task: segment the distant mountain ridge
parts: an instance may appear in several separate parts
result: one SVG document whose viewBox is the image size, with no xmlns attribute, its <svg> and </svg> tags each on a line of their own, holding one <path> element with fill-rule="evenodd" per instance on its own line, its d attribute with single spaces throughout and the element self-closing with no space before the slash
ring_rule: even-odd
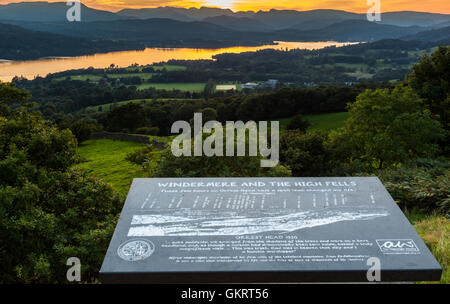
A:
<svg viewBox="0 0 450 304">
<path fill-rule="evenodd" d="M 14 50 L 26 51 L 24 58 L 34 58 L 40 55 L 27 50 L 25 45 L 8 41 L 4 44 L 2 39 L 15 39 L 24 43 L 30 41 L 40 49 L 39 53 L 73 54 L 69 49 L 58 45 L 74 36 L 82 47 L 74 46 L 74 50 L 79 54 L 81 49 L 91 53 L 95 49 L 106 51 L 113 49 L 130 49 L 137 45 L 141 47 L 183 47 L 216 48 L 243 45 L 248 46 L 270 44 L 274 41 L 339 41 L 368 42 L 386 39 L 419 40 L 425 42 L 450 42 L 450 15 L 410 12 L 383 13 L 382 22 L 368 22 L 365 15 L 336 10 L 318 10 L 304 11 L 282 10 L 235 12 L 230 10 L 215 8 L 182 8 L 162 7 L 151 9 L 126 9 L 116 13 L 97 10 L 83 6 L 81 16 L 83 22 L 68 22 L 66 18 L 67 6 L 65 2 L 52 3 L 42 2 L 27 3 L 27 2 L 0 5 L 0 23 L 19 26 L 10 30 L 18 35 L 23 34 L 26 39 L 16 38 L 12 35 L 7 35 L 7 27 L 3 26 L 3 35 L 0 39 L 0 46 L 9 57 L 21 58 L 20 52 L 15 56 Z M 53 48 L 54 52 L 45 52 L 44 47 L 38 39 L 39 35 L 51 42 L 48 49 Z M 97 46 L 96 41 L 102 41 Z"/>
<path fill-rule="evenodd" d="M 12 3 L 4 5 L 0 5 L 0 20 L 13 21 L 44 22 L 66 21 L 66 14 L 69 7 L 65 2 L 57 2 L 53 3 L 43 2 L 22 2 L 18 3 Z M 123 19 L 123 17 L 111 12 L 93 9 L 81 4 L 82 20 L 87 22 L 94 21 L 110 21 L 119 19 Z"/>
<path fill-rule="evenodd" d="M 338 10 L 322 9 L 305 11 L 272 9 L 268 11 L 246 11 L 234 12 L 228 9 L 206 7 L 196 8 L 159 7 L 155 8 L 125 9 L 115 13 L 90 8 L 82 4 L 82 21 L 88 22 L 97 21 L 110 21 L 128 19 L 141 19 L 164 18 L 186 22 L 207 20 L 209 22 L 236 29 L 232 22 L 239 18 L 247 18 L 238 21 L 249 26 L 250 31 L 257 30 L 265 31 L 269 29 L 277 30 L 286 29 L 308 30 L 324 28 L 334 23 L 350 20 L 366 20 L 366 15 Z M 65 2 L 54 2 L 50 3 L 42 1 L 43 2 L 25 2 L 0 5 L 0 20 L 36 22 L 56 22 L 65 20 L 68 7 Z M 382 14 L 381 24 L 404 26 L 441 27 L 450 22 L 450 15 L 443 14 L 403 11 L 401 12 L 387 12 Z M 228 21 L 223 16 L 234 17 Z"/>
<path fill-rule="evenodd" d="M 447 26 L 447 27 L 431 30 L 420 32 L 413 35 L 405 36 L 407 37 L 402 37 L 402 39 L 407 40 L 416 40 L 426 42 L 438 41 L 443 43 L 441 44 L 450 44 L 450 26 Z"/>
<path fill-rule="evenodd" d="M 28 30 L 20 27 L 9 24 L 4 24 L 0 23 L 0 59 L 14 60 L 35 59 L 46 57 L 71 56 L 123 50 L 143 49 L 143 46 L 137 43 L 126 43 L 101 39 L 94 41 L 83 38 L 70 37 L 62 35 Z"/>
</svg>

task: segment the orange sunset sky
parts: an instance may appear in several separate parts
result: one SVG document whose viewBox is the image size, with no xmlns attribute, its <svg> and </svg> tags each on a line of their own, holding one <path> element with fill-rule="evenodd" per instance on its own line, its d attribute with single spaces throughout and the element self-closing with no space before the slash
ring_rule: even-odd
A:
<svg viewBox="0 0 450 304">
<path fill-rule="evenodd" d="M 367 11 L 367 7 L 366 0 L 189 0 L 185 1 L 175 0 L 81 0 L 82 3 L 93 8 L 115 11 L 125 8 L 139 8 L 164 6 L 189 7 L 199 7 L 204 6 L 226 8 L 232 9 L 234 11 L 258 10 L 283 9 L 308 10 L 315 9 L 336 9 L 362 13 Z M 450 14 L 450 0 L 381 0 L 382 11 L 386 12 L 391 11 L 417 11 Z M 5 4 L 13 2 L 24 2 L 28 0 L 0 0 L 0 4 Z M 63 2 L 63 0 L 51 0 L 47 2 Z"/>
</svg>

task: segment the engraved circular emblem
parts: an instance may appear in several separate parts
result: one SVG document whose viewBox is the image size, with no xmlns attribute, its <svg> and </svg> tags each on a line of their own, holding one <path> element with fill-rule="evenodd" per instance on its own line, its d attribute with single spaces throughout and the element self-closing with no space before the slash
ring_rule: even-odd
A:
<svg viewBox="0 0 450 304">
<path fill-rule="evenodd" d="M 153 243 L 149 241 L 141 239 L 132 239 L 134 240 L 129 240 L 121 244 L 118 249 L 118 253 L 119 257 L 127 261 L 136 261 L 143 260 L 149 257 L 154 251 L 155 247 Z"/>
</svg>

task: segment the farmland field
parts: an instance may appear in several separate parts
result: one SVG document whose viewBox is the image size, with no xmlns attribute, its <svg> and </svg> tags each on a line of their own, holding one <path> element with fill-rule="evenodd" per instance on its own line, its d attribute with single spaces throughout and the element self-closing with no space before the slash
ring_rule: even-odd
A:
<svg viewBox="0 0 450 304">
<path fill-rule="evenodd" d="M 123 195 L 126 195 L 133 178 L 138 177 L 143 177 L 142 169 L 139 166 L 125 160 L 127 153 L 131 152 L 143 146 L 144 145 L 138 143 L 125 141 L 117 141 L 105 139 L 98 140 L 89 140 L 84 142 L 79 145 L 79 155 L 87 161 L 77 165 L 77 167 L 87 169 L 97 176 L 113 186 L 113 188 Z"/>
<path fill-rule="evenodd" d="M 114 189 L 122 195 L 126 195 L 133 179 L 134 178 L 145 177 L 145 174 L 141 167 L 130 162 L 125 159 L 127 154 L 145 146 L 144 144 L 126 141 L 122 141 L 106 139 L 100 139 L 96 140 L 87 140 L 79 145 L 79 154 L 85 161 L 75 166 L 77 167 L 89 170 L 93 174 L 102 179 L 106 182 L 112 185 Z M 155 150 L 150 153 L 155 160 L 150 167 L 154 168 L 163 150 Z M 155 137 L 149 136 L 150 139 L 155 138 L 160 141 L 169 142 L 173 137 Z"/>
<path fill-rule="evenodd" d="M 130 73 L 108 73 L 108 69 L 105 69 L 104 72 L 108 77 L 112 79 L 121 78 L 140 77 L 141 79 L 146 80 L 150 79 L 155 73 L 142 72 L 142 67 L 131 67 L 126 69 Z M 79 75 L 67 76 L 72 80 L 77 80 L 84 81 L 88 80 L 93 81 L 97 81 L 102 78 L 102 75 L 84 74 L 83 75 Z M 186 70 L 186 66 L 165 65 L 157 66 L 152 64 L 153 70 L 158 71 L 164 69 L 168 71 L 181 71 Z M 66 79 L 66 77 L 58 77 L 53 80 L 60 81 Z"/>
<path fill-rule="evenodd" d="M 154 88 L 158 90 L 178 90 L 183 91 L 198 92 L 203 91 L 204 87 L 205 87 L 205 83 L 146 83 L 137 86 L 137 90 L 142 90 L 150 88 Z"/>
<path fill-rule="evenodd" d="M 237 88 L 237 86 L 233 84 L 229 84 L 231 85 L 218 85 L 216 86 L 216 90 L 220 91 L 221 90 L 225 91 L 230 90 L 236 90 Z"/>
</svg>

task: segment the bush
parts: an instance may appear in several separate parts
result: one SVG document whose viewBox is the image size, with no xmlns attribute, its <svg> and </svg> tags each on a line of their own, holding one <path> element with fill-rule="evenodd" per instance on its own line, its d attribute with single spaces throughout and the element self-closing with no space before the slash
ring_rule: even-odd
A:
<svg viewBox="0 0 450 304">
<path fill-rule="evenodd" d="M 138 165 L 142 165 L 146 162 L 150 161 L 151 159 L 151 153 L 153 150 L 153 146 L 149 145 L 145 147 L 134 151 L 127 154 L 125 158 L 126 160 L 130 162 Z"/>
<path fill-rule="evenodd" d="M 307 120 L 304 119 L 302 115 L 298 114 L 297 115 L 293 117 L 291 121 L 287 124 L 286 129 L 289 130 L 298 130 L 302 132 L 306 132 L 306 131 L 311 125 L 311 123 Z"/>
<path fill-rule="evenodd" d="M 142 127 L 149 124 L 145 111 L 142 105 L 130 103 L 113 109 L 107 113 L 106 118 L 106 124 L 107 130 L 112 132 L 125 131 L 125 133 L 132 132 L 138 128 Z"/>
<path fill-rule="evenodd" d="M 93 133 L 99 131 L 100 128 L 95 125 L 96 124 L 87 123 L 80 121 L 71 125 L 70 128 L 71 131 L 78 141 L 78 143 L 80 143 L 89 139 Z"/>
<path fill-rule="evenodd" d="M 431 113 L 424 108 L 420 99 L 410 88 L 399 86 L 391 91 L 387 89 L 368 90 L 357 97 L 357 101 L 349 106 L 349 117 L 343 128 L 330 133 L 329 140 L 330 148 L 338 161 L 350 163 L 356 160 L 364 162 L 369 172 L 375 169 L 383 169 L 396 166 L 400 163 L 420 157 L 433 157 L 439 150 L 438 141 L 444 137 L 444 131 L 439 122 L 431 117 Z"/>
<path fill-rule="evenodd" d="M 277 177 L 287 177 L 291 176 L 291 171 L 287 168 L 281 165 L 271 168 L 262 168 L 260 163 L 261 157 L 257 156 L 216 156 L 208 157 L 203 155 L 198 157 L 192 156 L 182 156 L 178 157 L 174 156 L 169 146 L 162 154 L 155 176 L 160 177 Z"/>
<path fill-rule="evenodd" d="M 0 119 L 0 248 L 1 255 L 0 268 L 0 283 L 67 283 L 66 276 L 67 269 L 66 262 L 69 257 L 78 257 L 82 265 L 81 279 L 87 283 L 97 280 L 99 270 L 121 208 L 121 199 L 111 187 L 95 177 L 88 176 L 86 172 L 68 169 L 76 160 L 76 140 L 69 130 L 61 131 L 39 117 L 23 111 L 14 113 L 7 119 Z"/>
<path fill-rule="evenodd" d="M 292 171 L 293 176 L 321 176 L 327 173 L 330 169 L 329 160 L 329 153 L 323 144 L 327 136 L 320 132 L 303 133 L 298 130 L 294 130 L 290 131 L 284 131 L 280 138 L 280 160 L 282 164 L 288 166 Z"/>
<path fill-rule="evenodd" d="M 16 152 L 20 152 L 24 154 L 27 161 L 38 167 L 44 167 L 50 170 L 65 170 L 75 163 L 77 156 L 76 152 L 77 146 L 76 140 L 70 130 L 59 130 L 48 122 L 43 120 L 37 115 L 32 115 L 24 111 L 12 113 L 10 118 L 0 121 L 0 159 L 5 160 Z M 7 174 L 3 171 L 1 174 Z"/>
<path fill-rule="evenodd" d="M 439 161 L 422 159 L 394 169 L 384 170 L 377 172 L 377 174 L 392 196 L 400 205 L 404 209 L 425 211 L 427 212 L 436 211 L 447 215 L 450 211 L 450 162 L 447 160 Z"/>
</svg>

